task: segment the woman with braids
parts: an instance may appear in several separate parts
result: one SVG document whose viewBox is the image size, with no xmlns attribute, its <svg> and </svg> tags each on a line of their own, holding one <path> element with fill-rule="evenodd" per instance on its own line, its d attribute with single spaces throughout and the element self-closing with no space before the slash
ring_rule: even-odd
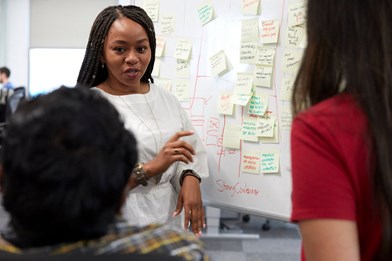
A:
<svg viewBox="0 0 392 261">
<path fill-rule="evenodd" d="M 303 259 L 320 261 L 327 260 L 392 260 L 392 64 L 392 2 L 388 0 L 333 0 L 327 1 L 307 0 L 307 28 L 308 42 L 294 88 L 293 97 L 293 108 L 295 116 L 291 136 L 291 144 L 293 187 L 292 201 L 293 205 L 292 220 L 298 222 L 303 241 Z"/>
<path fill-rule="evenodd" d="M 127 6 L 118 5 L 105 8 L 96 18 L 91 30 L 85 55 L 77 81 L 78 85 L 94 89 L 103 95 L 118 109 L 124 120 L 127 128 L 133 132 L 138 140 L 139 162 L 134 166 L 129 166 L 130 170 L 136 175 L 139 185 L 130 192 L 123 210 L 123 215 L 134 225 L 145 225 L 158 222 L 173 222 L 187 229 L 190 223 L 191 230 L 199 236 L 204 226 L 204 212 L 200 187 L 201 179 L 208 177 L 208 170 L 206 152 L 200 139 L 194 131 L 190 120 L 178 101 L 171 93 L 155 85 L 151 74 L 154 66 L 156 43 L 153 23 L 144 10 L 139 7 L 131 5 Z M 183 215 L 182 223 L 180 216 L 181 211 Z"/>
</svg>

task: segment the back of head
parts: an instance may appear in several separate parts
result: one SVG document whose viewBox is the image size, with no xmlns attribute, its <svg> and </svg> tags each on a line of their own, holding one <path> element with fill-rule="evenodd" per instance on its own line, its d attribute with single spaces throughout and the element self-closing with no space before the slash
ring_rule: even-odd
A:
<svg viewBox="0 0 392 261">
<path fill-rule="evenodd" d="M 101 11 L 97 16 L 92 26 L 89 37 L 84 58 L 80 70 L 77 80 L 77 83 L 87 87 L 94 87 L 106 80 L 108 74 L 107 67 L 102 65 L 101 57 L 103 53 L 104 41 L 113 22 L 121 17 L 126 17 L 141 25 L 145 30 L 147 34 L 151 50 L 151 59 L 146 71 L 141 80 L 145 82 L 149 81 L 153 82 L 152 73 L 155 61 L 156 41 L 154 25 L 151 19 L 145 11 L 141 7 L 133 5 L 122 6 L 121 4 L 116 6 L 110 6 Z"/>
<path fill-rule="evenodd" d="M 6 134 L 1 153 L 4 173 L 2 181 L 3 189 L 3 205 L 10 215 L 10 224 L 16 236 L 10 241 L 21 247 L 39 246 L 99 237 L 104 235 L 121 207 L 124 191 L 132 168 L 137 160 L 136 142 L 132 134 L 125 130 L 123 123 L 114 107 L 98 93 L 88 89 L 62 87 L 49 94 L 37 97 L 21 105 L 12 116 L 6 128 Z"/>
<path fill-rule="evenodd" d="M 328 1 L 308 0 L 306 20 L 308 43 L 304 53 L 301 67 L 298 74 L 294 92 L 293 101 L 294 113 L 298 112 L 338 93 L 343 89 L 350 91 L 358 99 L 375 99 L 374 95 L 381 97 L 386 93 L 390 92 L 384 87 L 390 84 L 392 77 L 392 44 L 392 21 L 390 17 L 392 13 L 392 2 L 387 0 L 332 0 Z"/>
</svg>

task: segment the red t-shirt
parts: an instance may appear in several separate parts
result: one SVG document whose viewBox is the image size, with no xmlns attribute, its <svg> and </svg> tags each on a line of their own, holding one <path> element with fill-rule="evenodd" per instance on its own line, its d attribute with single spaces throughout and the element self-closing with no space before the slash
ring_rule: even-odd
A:
<svg viewBox="0 0 392 261">
<path fill-rule="evenodd" d="M 294 120 L 291 135 L 291 148 L 293 187 L 292 200 L 292 221 L 321 218 L 351 220 L 356 221 L 359 238 L 361 260 L 372 260 L 380 244 L 381 234 L 380 216 L 375 208 L 371 178 L 368 166 L 368 149 L 369 145 L 367 131 L 367 122 L 365 117 L 349 94 L 340 94 L 316 105 L 304 112 L 299 114 Z"/>
</svg>

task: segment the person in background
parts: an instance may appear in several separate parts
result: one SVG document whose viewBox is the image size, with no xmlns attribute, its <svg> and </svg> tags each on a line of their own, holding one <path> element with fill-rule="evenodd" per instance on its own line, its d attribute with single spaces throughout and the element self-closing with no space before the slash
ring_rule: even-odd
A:
<svg viewBox="0 0 392 261">
<path fill-rule="evenodd" d="M 295 118 L 292 126 L 291 143 L 293 189 L 292 198 L 292 220 L 298 222 L 303 241 L 304 259 L 321 261 L 326 260 L 392 260 L 392 71 L 392 2 L 387 0 L 335 0 L 329 1 L 307 0 L 307 28 L 308 42 L 294 87 L 293 96 L 293 111 Z"/>
<path fill-rule="evenodd" d="M 8 100 L 12 95 L 14 93 L 13 88 L 14 88 L 13 84 L 9 81 L 9 78 L 11 74 L 10 70 L 6 67 L 0 67 L 0 84 L 2 84 L 2 88 L 0 90 L 0 124 L 4 123 L 6 121 Z"/>
<path fill-rule="evenodd" d="M 106 97 L 118 110 L 124 119 L 126 127 L 134 133 L 138 141 L 140 156 L 139 163 L 134 166 L 134 172 L 140 185 L 129 193 L 124 212 L 125 217 L 134 224 L 143 225 L 154 222 L 165 222 L 170 221 L 186 228 L 191 224 L 191 230 L 199 236 L 205 225 L 200 182 L 208 176 L 208 169 L 206 152 L 204 146 L 195 131 L 188 116 L 174 95 L 155 84 L 151 74 L 154 66 L 156 43 L 154 27 L 153 23 L 144 10 L 140 7 L 131 5 L 125 6 L 118 5 L 108 7 L 99 13 L 92 26 L 84 57 L 77 80 L 77 84 L 91 88 Z M 182 224 L 179 213 L 184 209 L 184 217 Z"/>
<path fill-rule="evenodd" d="M 9 76 L 10 78 L 11 73 L 10 69 L 6 67 L 0 67 L 0 83 L 1 83 L 3 87 L 1 88 L 7 89 L 9 90 L 14 88 L 13 84 L 9 81 Z"/>
<path fill-rule="evenodd" d="M 5 137 L 0 156 L 0 171 L 3 207 L 10 215 L 9 227 L 0 238 L 0 253 L 35 254 L 47 255 L 58 254 L 84 254 L 99 255 L 117 253 L 125 254 L 132 253 L 182 257 L 185 260 L 207 260 L 202 243 L 192 233 L 170 224 L 151 224 L 143 227 L 131 226 L 121 216 L 121 208 L 125 201 L 129 190 L 137 186 L 136 179 L 131 167 L 137 162 L 138 156 L 136 139 L 124 126 L 117 111 L 110 102 L 98 93 L 84 88 L 71 88 L 61 87 L 51 93 L 36 97 L 20 105 L 7 124 Z"/>
</svg>

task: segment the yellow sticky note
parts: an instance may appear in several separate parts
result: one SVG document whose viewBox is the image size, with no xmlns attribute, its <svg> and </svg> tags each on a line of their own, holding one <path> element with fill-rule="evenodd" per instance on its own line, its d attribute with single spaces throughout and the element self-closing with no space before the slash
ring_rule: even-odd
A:
<svg viewBox="0 0 392 261">
<path fill-rule="evenodd" d="M 291 104 L 289 103 L 283 103 L 280 117 L 280 125 L 282 130 L 290 131 L 291 129 L 293 117 L 292 113 Z"/>
<path fill-rule="evenodd" d="M 270 66 L 274 66 L 274 59 L 276 51 L 276 49 L 274 48 L 267 48 L 262 46 L 258 46 L 257 51 L 257 53 L 255 63 L 258 65 Z"/>
<path fill-rule="evenodd" d="M 289 27 L 287 28 L 285 44 L 286 47 L 297 47 L 304 48 L 306 44 L 306 34 L 305 25 L 303 24 L 301 25 Z"/>
<path fill-rule="evenodd" d="M 261 156 L 260 152 L 256 151 L 244 151 L 243 156 L 242 154 L 241 170 L 242 172 L 254 174 L 260 174 L 260 168 Z"/>
<path fill-rule="evenodd" d="M 274 67 L 257 65 L 254 72 L 254 84 L 257 86 L 265 87 L 270 88 L 272 87 L 272 80 L 273 72 L 273 68 Z"/>
<path fill-rule="evenodd" d="M 297 25 L 304 24 L 306 20 L 306 6 L 305 1 L 299 1 L 297 2 L 296 2 L 289 4 L 288 17 L 288 27 L 296 26 Z"/>
<path fill-rule="evenodd" d="M 242 140 L 245 140 L 254 142 L 258 142 L 257 129 L 257 118 L 253 117 L 245 117 L 243 121 L 242 127 L 242 131 L 241 136 Z"/>
<path fill-rule="evenodd" d="M 223 147 L 227 148 L 240 149 L 240 145 L 241 139 L 240 141 L 241 130 L 241 126 L 239 125 L 228 125 L 224 128 L 223 141 Z"/>
<path fill-rule="evenodd" d="M 153 22 L 157 22 L 159 19 L 159 0 L 144 0 L 144 6 L 143 4 L 144 9 Z"/>
<path fill-rule="evenodd" d="M 213 74 L 217 76 L 221 76 L 227 72 L 228 70 L 225 52 L 222 50 L 210 58 L 211 69 Z"/>
<path fill-rule="evenodd" d="M 192 42 L 189 40 L 184 39 L 180 39 L 178 40 L 177 41 L 174 56 L 175 58 L 183 60 L 189 60 L 191 52 L 192 46 Z"/>
<path fill-rule="evenodd" d="M 164 56 L 164 49 L 166 40 L 165 38 L 160 36 L 156 36 L 156 50 L 155 55 L 156 57 L 160 57 Z"/>
<path fill-rule="evenodd" d="M 299 68 L 301 61 L 303 53 L 303 50 L 297 49 L 290 49 L 286 48 L 284 51 L 282 66 L 282 71 L 286 73 L 296 74 Z"/>
<path fill-rule="evenodd" d="M 220 114 L 233 115 L 234 104 L 229 101 L 231 101 L 232 93 L 224 92 L 222 92 L 218 97 L 218 113 Z"/>
<path fill-rule="evenodd" d="M 259 4 L 260 0 L 242 0 L 241 11 L 242 14 L 245 15 L 258 15 Z"/>
<path fill-rule="evenodd" d="M 258 118 L 257 127 L 257 135 L 261 137 L 271 137 L 271 139 L 274 135 L 275 121 L 275 116 L 271 115 L 266 115 L 268 116 L 260 117 Z"/>
<path fill-rule="evenodd" d="M 294 80 L 294 76 L 289 74 L 287 74 L 283 77 L 282 81 L 280 95 L 280 99 L 290 101 L 292 97 L 293 87 Z"/>
<path fill-rule="evenodd" d="M 211 1 L 208 0 L 203 2 L 199 5 L 197 12 L 198 12 L 198 16 L 202 26 L 203 25 L 204 25 L 211 21 L 214 17 L 214 9 L 212 4 Z"/>
<path fill-rule="evenodd" d="M 159 77 L 160 71 L 161 61 L 159 59 L 155 59 L 154 65 L 152 73 L 152 76 L 157 77 Z"/>
<path fill-rule="evenodd" d="M 175 87 L 174 94 L 180 102 L 181 101 L 188 101 L 190 96 L 189 92 L 190 88 L 189 80 L 183 80 L 177 79 L 175 82 Z"/>
<path fill-rule="evenodd" d="M 251 95 L 252 93 L 253 78 L 253 74 L 251 73 L 237 73 L 237 79 L 235 87 L 235 93 L 240 94 Z"/>
<path fill-rule="evenodd" d="M 155 78 L 154 77 L 154 82 L 156 85 L 161 87 L 169 91 L 170 92 L 171 90 L 172 82 L 173 81 L 169 79 Z"/>
<path fill-rule="evenodd" d="M 189 79 L 190 77 L 190 66 L 189 61 L 181 60 L 177 60 L 176 63 L 176 77 L 178 78 L 182 78 Z"/>
<path fill-rule="evenodd" d="M 261 43 L 266 44 L 276 43 L 278 42 L 279 30 L 279 21 L 277 20 L 269 20 L 267 21 L 262 21 Z"/>
<path fill-rule="evenodd" d="M 175 28 L 176 22 L 175 16 L 171 15 L 165 15 L 162 17 L 161 24 L 161 34 L 171 34 L 175 32 Z"/>
<path fill-rule="evenodd" d="M 248 19 L 246 20 L 242 20 L 241 31 L 241 42 L 257 42 L 259 38 L 259 33 L 258 29 L 259 25 L 259 20 L 257 19 Z"/>
<path fill-rule="evenodd" d="M 264 152 L 262 153 L 261 154 L 261 172 L 264 173 L 279 173 L 279 153 L 271 152 Z"/>
<path fill-rule="evenodd" d="M 243 42 L 245 43 L 241 43 L 240 52 L 240 63 L 247 64 L 255 64 L 256 57 L 258 45 L 257 43 Z"/>
<path fill-rule="evenodd" d="M 248 105 L 247 112 L 249 114 L 261 116 L 263 116 L 268 108 L 269 100 L 268 96 L 265 94 L 259 93 L 255 93 L 251 98 Z"/>
<path fill-rule="evenodd" d="M 250 95 L 238 94 L 234 93 L 231 98 L 230 102 L 234 104 L 236 104 L 242 106 L 246 106 L 248 103 L 252 95 Z"/>
</svg>

